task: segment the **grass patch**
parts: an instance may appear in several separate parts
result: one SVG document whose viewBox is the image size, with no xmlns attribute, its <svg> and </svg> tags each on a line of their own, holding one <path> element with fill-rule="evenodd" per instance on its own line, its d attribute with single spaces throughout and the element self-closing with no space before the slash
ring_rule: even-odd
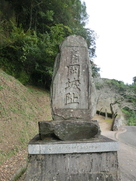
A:
<svg viewBox="0 0 136 181">
<path fill-rule="evenodd" d="M 0 85 L 0 90 L 4 89 L 2 88 L 4 87 Z"/>
<path fill-rule="evenodd" d="M 0 166 L 3 162 L 4 161 L 11 158 L 13 156 L 18 152 L 18 148 L 14 148 L 16 149 L 13 149 L 8 152 L 6 151 L 7 152 L 1 151 L 0 158 Z"/>
<path fill-rule="evenodd" d="M 123 108 L 122 110 L 125 115 L 126 120 L 128 120 L 127 123 L 128 126 L 136 126 L 136 111 L 135 110 L 131 110 L 127 107 Z"/>
<path fill-rule="evenodd" d="M 108 118 L 104 120 L 108 123 L 112 123 L 112 119 Z"/>
</svg>

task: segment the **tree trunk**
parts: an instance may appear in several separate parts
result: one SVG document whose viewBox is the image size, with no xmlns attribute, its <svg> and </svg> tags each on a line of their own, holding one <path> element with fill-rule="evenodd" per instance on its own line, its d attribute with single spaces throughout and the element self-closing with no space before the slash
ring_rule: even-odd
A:
<svg viewBox="0 0 136 181">
<path fill-rule="evenodd" d="M 112 121 L 113 119 L 111 129 L 113 132 L 113 126 L 115 122 L 115 118 L 117 117 L 117 111 L 114 112 L 113 107 L 113 105 L 117 103 L 117 101 L 115 101 L 115 102 L 110 104 L 110 106 L 112 117 Z"/>
</svg>

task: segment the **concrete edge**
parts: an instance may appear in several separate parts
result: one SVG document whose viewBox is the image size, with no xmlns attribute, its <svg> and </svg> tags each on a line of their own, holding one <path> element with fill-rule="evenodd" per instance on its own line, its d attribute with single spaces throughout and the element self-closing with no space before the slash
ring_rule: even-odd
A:
<svg viewBox="0 0 136 181">
<path fill-rule="evenodd" d="M 115 132 L 115 137 L 118 142 L 119 140 L 119 136 L 118 138 L 119 134 L 121 134 L 127 131 L 127 130 L 123 125 L 122 128 L 121 126 L 119 130 Z"/>
<path fill-rule="evenodd" d="M 119 149 L 119 143 L 116 141 L 110 140 L 112 141 L 98 142 L 88 142 L 90 141 L 86 142 L 82 141 L 83 142 L 75 142 L 77 143 L 71 142 L 73 143 L 67 142 L 69 143 L 65 142 L 57 143 L 53 144 L 52 142 L 47 142 L 44 144 L 42 143 L 41 145 L 40 143 L 36 144 L 29 143 L 28 148 L 28 154 L 60 154 L 77 153 L 88 153 L 99 152 L 103 152 L 118 151 Z"/>
</svg>

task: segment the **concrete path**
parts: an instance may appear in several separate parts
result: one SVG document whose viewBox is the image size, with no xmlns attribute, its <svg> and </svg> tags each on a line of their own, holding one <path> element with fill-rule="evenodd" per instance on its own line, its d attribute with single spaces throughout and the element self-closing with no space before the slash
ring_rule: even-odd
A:
<svg viewBox="0 0 136 181">
<path fill-rule="evenodd" d="M 136 147 L 136 126 L 125 126 L 124 129 L 123 133 L 122 133 L 118 135 L 118 139 L 122 142 L 131 146 L 132 146 Z"/>
<path fill-rule="evenodd" d="M 102 132 L 103 135 L 115 140 L 119 141 L 120 146 L 120 150 L 118 152 L 118 157 L 122 181 L 136 181 L 136 146 L 135 142 L 136 138 L 136 127 L 132 128 L 128 127 L 122 127 L 118 132 L 108 131 L 106 131 Z"/>
</svg>

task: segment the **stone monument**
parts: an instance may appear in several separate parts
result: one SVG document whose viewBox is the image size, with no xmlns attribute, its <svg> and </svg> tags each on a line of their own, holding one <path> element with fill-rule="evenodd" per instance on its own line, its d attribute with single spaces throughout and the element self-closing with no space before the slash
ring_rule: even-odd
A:
<svg viewBox="0 0 136 181">
<path fill-rule="evenodd" d="M 96 92 L 92 76 L 92 73 L 87 44 L 85 40 L 82 37 L 73 35 L 66 38 L 63 42 L 60 47 L 60 54 L 57 56 L 54 67 L 53 78 L 51 89 L 51 95 L 52 111 L 53 119 L 56 120 L 67 120 L 72 119 L 88 121 L 93 117 L 96 112 Z"/>
<path fill-rule="evenodd" d="M 51 100 L 52 116 L 54 121 L 50 122 L 46 121 L 39 122 L 39 131 L 41 139 L 45 139 L 46 135 L 53 134 L 61 140 L 65 141 L 66 140 L 75 140 L 88 139 L 94 137 L 100 136 L 100 129 L 97 121 L 92 121 L 91 119 L 96 112 L 96 92 L 92 76 L 91 64 L 90 63 L 88 49 L 86 41 L 80 36 L 73 35 L 68 37 L 64 40 L 60 46 L 60 52 L 56 58 L 55 62 L 52 82 L 51 89 Z"/>
<path fill-rule="evenodd" d="M 100 135 L 100 128 L 97 120 L 91 120 L 96 111 L 96 93 L 91 72 L 88 50 L 86 41 L 81 36 L 72 35 L 65 39 L 60 46 L 60 52 L 57 56 L 55 61 L 52 84 L 51 87 L 51 104 L 53 121 L 39 121 L 39 134 L 30 141 L 28 147 L 29 159 L 26 180 L 29 181 L 71 181 L 97 181 L 95 180 L 104 181 L 119 181 L 120 179 L 118 167 L 118 159 L 117 154 L 118 146 L 117 142 Z"/>
</svg>

